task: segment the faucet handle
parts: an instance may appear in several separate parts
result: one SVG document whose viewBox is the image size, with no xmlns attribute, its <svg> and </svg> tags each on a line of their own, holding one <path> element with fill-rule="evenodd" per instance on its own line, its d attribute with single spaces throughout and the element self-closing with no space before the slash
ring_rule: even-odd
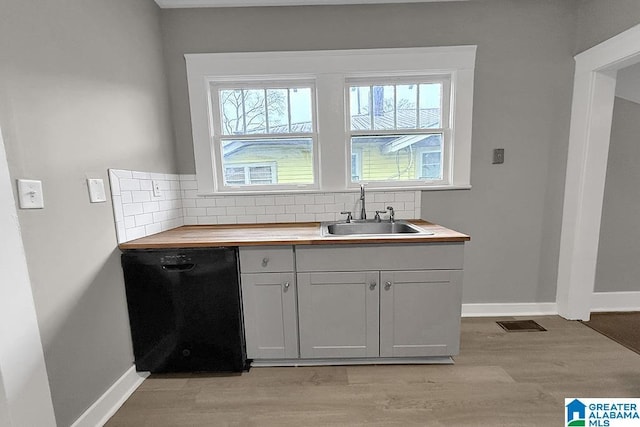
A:
<svg viewBox="0 0 640 427">
<path fill-rule="evenodd" d="M 387 206 L 387 209 L 390 213 L 390 219 L 389 217 L 390 222 L 395 222 L 395 219 L 394 214 L 395 216 L 394 208 L 391 206 Z"/>
<path fill-rule="evenodd" d="M 375 213 L 375 217 L 374 219 L 378 222 L 380 222 L 381 221 L 380 214 L 383 214 L 387 212 L 387 210 L 376 210 Z"/>
<path fill-rule="evenodd" d="M 352 212 L 350 211 L 343 211 L 339 213 L 343 215 L 347 215 L 346 222 L 349 223 L 351 222 L 352 218 Z"/>
</svg>

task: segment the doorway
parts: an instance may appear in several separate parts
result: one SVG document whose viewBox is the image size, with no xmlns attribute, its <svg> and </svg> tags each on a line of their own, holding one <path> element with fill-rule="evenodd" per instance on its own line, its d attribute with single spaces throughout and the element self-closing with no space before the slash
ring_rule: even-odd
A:
<svg viewBox="0 0 640 427">
<path fill-rule="evenodd" d="M 589 320 L 592 296 L 594 288 L 601 217 L 617 75 L 618 70 L 640 62 L 640 24 L 576 56 L 576 61 L 565 188 L 557 286 L 557 302 L 559 314 L 567 319 L 578 320 Z"/>
</svg>

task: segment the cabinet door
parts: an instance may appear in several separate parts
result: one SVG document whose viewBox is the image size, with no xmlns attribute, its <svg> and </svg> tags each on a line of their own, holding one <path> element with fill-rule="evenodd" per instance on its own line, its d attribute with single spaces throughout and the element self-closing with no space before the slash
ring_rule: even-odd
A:
<svg viewBox="0 0 640 427">
<path fill-rule="evenodd" d="M 385 357 L 448 356 L 459 353 L 459 347 L 462 271 L 456 270 L 436 270 L 432 271 L 397 271 L 380 273 L 381 298 L 380 311 L 380 356 Z"/>
<path fill-rule="evenodd" d="M 263 274 L 241 274 L 247 354 L 248 358 L 261 359 L 288 358 L 299 358 L 296 304 L 296 286 L 293 273 L 265 273 Z"/>
<path fill-rule="evenodd" d="M 298 273 L 300 340 L 300 352 L 302 358 L 336 358 L 359 357 L 377 357 L 379 353 L 379 303 L 378 272 L 319 272 L 317 273 Z"/>
</svg>

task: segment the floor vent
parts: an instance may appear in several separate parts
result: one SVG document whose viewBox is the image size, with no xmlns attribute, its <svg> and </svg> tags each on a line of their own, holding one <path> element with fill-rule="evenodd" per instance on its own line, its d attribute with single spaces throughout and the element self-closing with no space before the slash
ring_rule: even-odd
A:
<svg viewBox="0 0 640 427">
<path fill-rule="evenodd" d="M 516 320 L 514 321 L 501 321 L 495 322 L 507 332 L 529 332 L 546 331 L 546 329 L 533 320 Z"/>
</svg>

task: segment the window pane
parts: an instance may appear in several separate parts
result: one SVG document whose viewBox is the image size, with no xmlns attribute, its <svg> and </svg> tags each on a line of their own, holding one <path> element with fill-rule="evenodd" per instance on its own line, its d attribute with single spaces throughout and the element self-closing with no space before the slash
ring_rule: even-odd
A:
<svg viewBox="0 0 640 427">
<path fill-rule="evenodd" d="M 268 127 L 268 133 L 286 133 L 290 132 L 289 125 L 288 93 L 287 89 L 268 89 L 267 92 Z"/>
<path fill-rule="evenodd" d="M 376 130 L 395 129 L 395 95 L 394 86 L 389 85 L 385 86 L 372 86 L 372 95 L 373 129 Z"/>
<path fill-rule="evenodd" d="M 227 89 L 219 90 L 222 135 L 278 134 L 299 133 L 313 133 L 313 115 L 312 88 L 306 87 L 304 88 L 255 88 Z"/>
<path fill-rule="evenodd" d="M 422 180 L 441 180 L 443 176 L 442 145 L 442 134 L 420 134 L 416 135 L 368 136 L 351 137 L 352 152 L 358 151 L 360 178 L 354 180 L 354 172 L 352 169 L 352 182 L 365 181 L 399 181 Z M 429 153 L 425 158 L 424 153 Z"/>
<path fill-rule="evenodd" d="M 397 125 L 398 129 L 417 129 L 417 113 L 416 108 L 417 104 L 418 86 L 413 84 L 411 85 L 396 85 L 396 103 Z"/>
<path fill-rule="evenodd" d="M 442 128 L 442 83 L 430 83 L 428 84 L 420 84 L 419 90 L 420 129 L 433 128 Z"/>
<path fill-rule="evenodd" d="M 244 134 L 245 132 L 243 117 L 243 91 L 239 89 L 235 90 L 223 90 L 219 93 L 220 99 L 222 127 L 222 133 L 226 135 L 240 134 Z"/>
<path fill-rule="evenodd" d="M 312 105 L 311 88 L 294 88 L 289 90 L 291 114 L 291 131 L 297 133 L 307 133 L 313 131 L 312 125 Z"/>
<path fill-rule="evenodd" d="M 370 112 L 371 94 L 370 86 L 352 86 L 349 90 L 350 113 L 351 119 L 351 130 L 371 130 L 371 116 Z"/>
<path fill-rule="evenodd" d="M 250 140 L 236 139 L 222 141 L 223 165 L 224 170 L 248 166 L 246 181 L 241 184 L 235 183 L 233 185 L 251 185 L 278 184 L 290 185 L 303 184 L 310 184 L 314 183 L 313 160 L 313 140 L 309 138 L 262 138 Z M 227 178 L 225 183 L 232 185 Z"/>
</svg>

